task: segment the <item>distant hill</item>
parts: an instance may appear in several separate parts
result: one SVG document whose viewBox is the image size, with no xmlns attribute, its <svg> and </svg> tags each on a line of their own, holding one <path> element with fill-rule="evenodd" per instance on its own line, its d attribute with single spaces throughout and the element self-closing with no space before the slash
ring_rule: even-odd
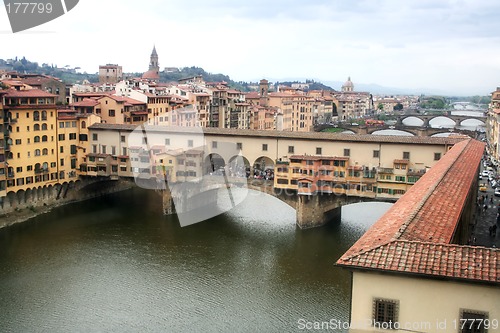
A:
<svg viewBox="0 0 500 333">
<path fill-rule="evenodd" d="M 45 63 L 40 66 L 37 62 L 31 62 L 24 57 L 22 58 L 14 58 L 16 59 L 6 60 L 0 59 L 0 68 L 3 69 L 16 71 L 23 74 L 43 74 L 59 78 L 65 82 L 72 84 L 86 80 L 90 82 L 98 82 L 98 74 L 79 73 L 76 71 L 80 68 L 71 68 L 67 66 L 60 68 L 53 64 L 50 65 Z"/>
</svg>

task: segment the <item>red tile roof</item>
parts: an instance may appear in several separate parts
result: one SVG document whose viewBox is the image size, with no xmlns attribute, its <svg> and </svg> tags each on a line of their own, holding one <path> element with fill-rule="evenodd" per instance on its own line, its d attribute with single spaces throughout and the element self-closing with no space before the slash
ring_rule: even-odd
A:
<svg viewBox="0 0 500 333">
<path fill-rule="evenodd" d="M 456 244 L 437 244 L 414 241 L 398 240 L 378 246 L 361 254 L 352 256 L 345 260 L 344 265 L 374 270 L 409 273 L 420 275 L 427 275 L 478 281 L 484 281 L 496 283 L 500 283 L 499 262 L 499 250 L 481 247 L 454 245 Z"/>
<path fill-rule="evenodd" d="M 9 89 L 8 89 L 7 92 L 6 97 L 56 97 L 58 96 L 38 89 L 21 90 Z"/>
<path fill-rule="evenodd" d="M 500 283 L 499 263 L 500 249 L 474 247 L 451 244 L 465 204 L 476 179 L 477 171 L 484 149 L 484 144 L 475 140 L 469 139 L 458 143 L 412 187 L 337 261 L 338 265 L 353 268 L 365 268 L 403 273 L 423 274 L 438 277 L 450 277 L 458 279 L 469 279 L 487 282 Z M 446 260 L 447 260 L 454 264 L 452 270 Z"/>
<path fill-rule="evenodd" d="M 82 101 L 71 104 L 72 106 L 81 107 L 93 107 L 99 105 L 99 102 L 94 99 L 88 98 L 84 98 Z"/>
</svg>

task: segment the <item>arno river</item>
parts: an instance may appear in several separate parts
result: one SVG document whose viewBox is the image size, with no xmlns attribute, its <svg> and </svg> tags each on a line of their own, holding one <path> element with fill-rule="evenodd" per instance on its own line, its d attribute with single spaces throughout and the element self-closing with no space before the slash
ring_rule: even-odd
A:
<svg viewBox="0 0 500 333">
<path fill-rule="evenodd" d="M 181 228 L 176 218 L 162 216 L 159 196 L 153 192 L 137 188 L 102 198 L 61 207 L 27 222 L 0 230 L 0 332 L 286 332 L 299 330 L 299 320 L 310 321 L 349 320 L 350 273 L 334 266 L 335 262 L 391 204 L 385 203 L 361 203 L 344 207 L 342 220 L 317 229 L 299 230 L 295 225 L 295 211 L 275 198 L 256 194 L 229 212 L 208 221 Z"/>
</svg>

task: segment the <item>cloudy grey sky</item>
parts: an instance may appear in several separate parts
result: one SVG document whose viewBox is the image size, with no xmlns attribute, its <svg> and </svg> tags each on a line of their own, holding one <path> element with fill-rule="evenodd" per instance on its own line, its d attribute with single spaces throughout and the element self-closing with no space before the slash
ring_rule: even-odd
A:
<svg viewBox="0 0 500 333">
<path fill-rule="evenodd" d="M 264 77 L 274 79 L 299 78 L 312 78 L 325 81 L 344 81 L 349 75 L 354 82 L 412 89 L 438 90 L 458 94 L 488 94 L 500 85 L 500 0 L 486 0 L 366 0 L 286 0 L 153 0 L 143 1 L 121 0 L 82 0 L 74 9 L 60 18 L 25 32 L 12 35 L 5 9 L 0 8 L 0 37 L 2 41 L 1 58 L 24 56 L 34 61 L 82 67 L 86 72 L 97 72 L 99 64 L 119 63 L 126 72 L 147 70 L 151 48 L 156 44 L 161 67 L 199 66 L 210 72 L 228 74 L 233 80 L 256 80 Z"/>
</svg>

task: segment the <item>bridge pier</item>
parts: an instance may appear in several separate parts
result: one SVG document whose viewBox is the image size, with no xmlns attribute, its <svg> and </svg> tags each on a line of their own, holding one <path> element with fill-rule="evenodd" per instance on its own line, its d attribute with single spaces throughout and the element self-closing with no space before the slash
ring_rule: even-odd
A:
<svg viewBox="0 0 500 333">
<path fill-rule="evenodd" d="M 299 195 L 297 199 L 296 214 L 296 224 L 302 229 L 304 229 L 322 226 L 332 220 L 340 220 L 341 216 L 341 210 L 342 202 L 334 195 L 327 195 L 317 194 L 315 195 Z"/>
</svg>

